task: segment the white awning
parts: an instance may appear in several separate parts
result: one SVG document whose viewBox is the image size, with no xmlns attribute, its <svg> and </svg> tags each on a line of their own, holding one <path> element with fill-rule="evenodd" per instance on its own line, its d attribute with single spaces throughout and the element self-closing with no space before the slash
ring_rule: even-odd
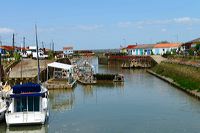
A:
<svg viewBox="0 0 200 133">
<path fill-rule="evenodd" d="M 48 63 L 48 67 L 58 68 L 66 70 L 71 70 L 69 69 L 73 68 L 73 65 L 64 64 L 62 63 L 54 62 L 49 64 Z"/>
</svg>

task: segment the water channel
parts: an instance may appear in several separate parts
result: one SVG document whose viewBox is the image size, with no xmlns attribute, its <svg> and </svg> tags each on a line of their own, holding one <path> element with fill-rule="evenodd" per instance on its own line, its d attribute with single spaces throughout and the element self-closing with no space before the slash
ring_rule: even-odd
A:
<svg viewBox="0 0 200 133">
<path fill-rule="evenodd" d="M 42 126 L 14 127 L 6 128 L 5 122 L 0 124 L 0 132 L 15 133 L 74 133 L 78 132 L 85 133 L 125 133 L 129 132 L 144 133 L 199 133 L 200 129 L 200 102 L 194 98 L 177 89 L 165 82 L 149 74 L 144 70 L 123 70 L 115 64 L 107 66 L 99 65 L 96 64 L 99 73 L 123 73 L 125 77 L 125 81 L 124 84 L 103 83 L 95 86 L 88 86 L 78 85 L 72 90 L 58 90 L 50 91 L 50 117 L 47 125 Z M 94 62 L 97 63 L 96 59 Z"/>
</svg>

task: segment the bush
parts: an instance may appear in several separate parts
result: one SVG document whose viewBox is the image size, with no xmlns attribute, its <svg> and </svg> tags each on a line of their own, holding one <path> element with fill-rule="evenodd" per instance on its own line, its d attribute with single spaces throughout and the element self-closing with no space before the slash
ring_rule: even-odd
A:
<svg viewBox="0 0 200 133">
<path fill-rule="evenodd" d="M 48 51 L 48 59 L 54 59 L 54 55 L 53 51 Z"/>
<path fill-rule="evenodd" d="M 14 59 L 18 61 L 19 59 L 20 61 L 21 55 L 19 53 L 15 52 L 14 55 Z"/>
</svg>

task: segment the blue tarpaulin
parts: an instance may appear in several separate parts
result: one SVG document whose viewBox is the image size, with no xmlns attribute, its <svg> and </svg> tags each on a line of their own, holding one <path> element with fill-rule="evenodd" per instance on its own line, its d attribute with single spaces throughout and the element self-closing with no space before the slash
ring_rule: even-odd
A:
<svg viewBox="0 0 200 133">
<path fill-rule="evenodd" d="M 31 83 L 27 83 L 25 84 L 17 85 L 13 86 L 13 93 L 16 94 L 26 93 L 35 92 L 40 92 L 41 90 L 41 88 L 39 84 Z"/>
</svg>

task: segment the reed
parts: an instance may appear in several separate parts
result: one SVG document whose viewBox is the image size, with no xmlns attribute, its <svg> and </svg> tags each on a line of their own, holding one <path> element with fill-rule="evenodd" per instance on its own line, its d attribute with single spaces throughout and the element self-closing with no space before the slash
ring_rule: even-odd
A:
<svg viewBox="0 0 200 133">
<path fill-rule="evenodd" d="M 161 75 L 172 79 L 181 86 L 187 89 L 192 90 L 196 90 L 200 91 L 200 68 L 189 66 L 179 64 L 171 63 L 164 62 L 164 63 L 159 64 L 152 68 L 153 71 Z"/>
</svg>

